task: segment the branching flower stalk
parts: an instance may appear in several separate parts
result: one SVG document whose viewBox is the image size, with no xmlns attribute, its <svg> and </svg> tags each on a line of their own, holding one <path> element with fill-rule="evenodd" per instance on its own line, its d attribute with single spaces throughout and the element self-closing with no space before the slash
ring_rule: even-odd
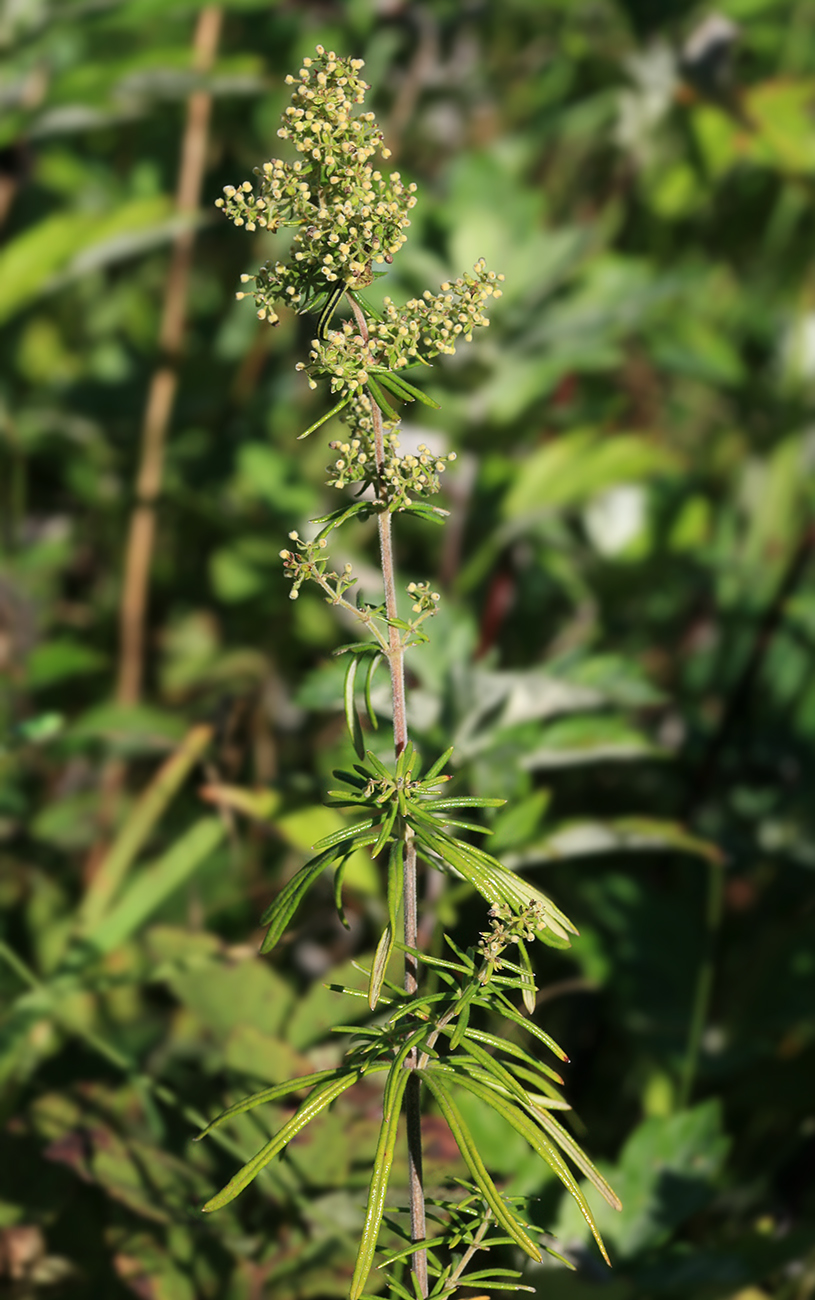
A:
<svg viewBox="0 0 815 1300">
<path fill-rule="evenodd" d="M 392 536 L 394 516 L 409 513 L 439 524 L 446 513 L 428 502 L 453 454 L 441 457 L 422 444 L 415 454 L 400 452 L 398 402 L 438 405 L 403 373 L 472 340 L 474 328 L 489 325 L 485 305 L 500 294 L 500 277 L 478 261 L 472 271 L 399 307 L 387 296 L 379 312 L 362 296 L 382 264 L 391 262 L 405 241 L 417 187 L 372 166 L 374 155 L 390 156 L 373 114 L 362 110 L 368 85 L 360 78 L 361 60 L 339 58 L 318 45 L 315 58 L 304 59 L 278 134 L 297 155 L 292 162 L 274 158 L 255 170 L 256 181 L 227 187 L 217 204 L 238 227 L 294 232 L 287 260 L 272 260 L 241 280 L 253 296 L 259 318 L 275 325 L 280 305 L 319 316 L 308 360 L 297 365 L 313 388 L 326 379 L 335 404 L 300 437 L 340 415 L 347 432 L 330 443 L 329 485 L 355 488 L 354 499 L 314 522 L 320 531 L 309 541 L 292 532 L 281 556 L 295 600 L 304 582 L 315 582 L 330 603 L 356 616 L 365 639 L 340 649 L 348 661 L 344 698 L 348 728 L 359 762 L 335 775 L 341 785 L 325 801 L 362 817 L 314 846 L 313 856 L 281 890 L 263 918 L 268 927 L 261 951 L 274 949 L 309 889 L 327 868 L 333 870 L 336 905 L 343 924 L 342 887 L 347 861 L 362 848 L 386 866 L 388 918 L 368 973 L 369 1024 L 338 1027 L 352 1036 L 342 1064 L 264 1090 L 231 1106 L 198 1136 L 259 1104 L 306 1093 L 292 1117 L 204 1208 L 210 1212 L 230 1202 L 302 1129 L 365 1075 L 385 1073 L 382 1119 L 349 1300 L 363 1300 L 384 1228 L 399 1245 L 381 1260 L 389 1290 L 401 1300 L 446 1300 L 463 1288 L 520 1289 L 517 1270 L 491 1266 L 471 1271 L 474 1256 L 500 1245 L 518 1248 L 537 1261 L 549 1250 L 523 1216 L 523 1206 L 496 1188 L 456 1100 L 462 1091 L 491 1108 L 526 1138 L 574 1197 L 606 1256 L 588 1205 L 566 1159 L 614 1206 L 620 1201 L 552 1112 L 566 1109 L 559 1073 L 532 1053 L 543 1049 L 566 1061 L 564 1051 L 535 1023 L 536 989 L 529 944 L 568 947 L 576 928 L 549 898 L 470 841 L 486 827 L 462 818 L 462 811 L 499 807 L 504 800 L 440 794 L 450 750 L 421 775 L 418 755 L 407 733 L 404 650 L 427 639 L 424 626 L 439 606 L 430 582 L 409 582 L 411 617 L 399 616 Z M 420 951 L 417 938 L 417 862 L 419 858 L 479 891 L 489 905 L 491 924 L 478 943 L 462 952 L 447 935 L 448 959 Z M 329 538 L 346 521 L 376 516 L 383 587 L 380 605 L 348 598 L 357 581 L 349 564 L 340 573 L 330 567 Z M 422 1099 L 432 1099 L 449 1126 L 471 1177 L 442 1199 L 426 1196 L 422 1176 Z M 356 702 L 361 668 L 369 725 L 378 726 L 370 695 L 372 674 L 383 659 L 390 670 L 394 747 L 392 768 L 366 748 Z M 384 1210 L 402 1110 L 407 1126 L 410 1229 Z M 401 986 L 387 978 L 392 957 L 399 952 L 405 969 Z M 481 1027 L 498 1019 L 514 1032 L 511 1039 Z M 427 993 L 419 975 L 431 967 L 439 989 Z M 533 1040 L 529 1052 L 515 1042 L 519 1032 Z M 333 323 L 342 305 L 350 307 L 351 318 Z M 402 1274 L 407 1261 L 413 1273 L 410 1288 Z"/>
</svg>

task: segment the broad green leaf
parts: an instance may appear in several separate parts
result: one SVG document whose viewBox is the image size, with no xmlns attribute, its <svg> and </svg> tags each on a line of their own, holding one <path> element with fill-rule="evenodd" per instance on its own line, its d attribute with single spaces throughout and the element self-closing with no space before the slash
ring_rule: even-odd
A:
<svg viewBox="0 0 815 1300">
<path fill-rule="evenodd" d="M 232 1035 L 236 1025 L 267 1035 L 280 1034 L 295 999 L 293 988 L 267 963 L 254 956 L 240 961 L 219 959 L 177 970 L 167 977 L 168 984 L 179 1001 L 196 1018 L 207 1037 L 224 1044 Z"/>
<path fill-rule="evenodd" d="M 649 852 L 658 851 L 683 853 L 701 857 L 714 864 L 722 863 L 722 851 L 709 841 L 691 833 L 679 823 L 643 817 L 631 817 L 600 821 L 582 821 L 555 827 L 550 834 L 528 846 L 510 858 L 514 866 L 523 866 L 546 861 L 559 861 L 608 853 Z"/>
<path fill-rule="evenodd" d="M 172 202 L 163 197 L 136 200 L 102 216 L 92 215 L 84 211 L 64 212 L 45 217 L 12 240 L 0 253 L 0 325 L 30 304 L 39 296 L 68 277 L 139 252 L 145 245 L 145 237 L 151 242 L 168 241 L 177 233 L 178 222 L 168 221 Z"/>
<path fill-rule="evenodd" d="M 593 429 L 585 429 L 559 436 L 540 450 L 525 458 L 515 483 L 503 502 L 503 515 L 506 520 L 516 520 L 548 510 L 582 504 L 596 494 L 616 484 L 642 482 L 661 474 L 676 474 L 679 467 L 676 455 L 663 445 L 642 434 L 605 434 Z"/>
</svg>

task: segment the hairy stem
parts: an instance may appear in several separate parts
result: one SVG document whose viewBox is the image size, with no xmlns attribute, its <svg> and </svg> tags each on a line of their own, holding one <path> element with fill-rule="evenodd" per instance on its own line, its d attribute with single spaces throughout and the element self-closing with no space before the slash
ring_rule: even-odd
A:
<svg viewBox="0 0 815 1300">
<path fill-rule="evenodd" d="M 390 621 L 388 656 L 392 693 L 394 742 L 396 758 L 402 753 L 408 742 L 404 664 L 404 651 L 400 631 L 392 622 L 398 617 L 392 538 L 392 515 L 387 506 L 384 483 L 385 452 L 382 413 L 374 400 L 370 397 L 381 508 L 377 514 L 381 566 L 387 616 Z M 414 1048 L 405 1064 L 413 1073 L 404 1092 L 408 1150 L 411 1237 L 414 1242 L 424 1240 L 427 1235 L 423 1181 L 420 1082 L 416 1074 L 418 1055 Z M 418 926 L 416 852 L 412 834 L 405 838 L 404 865 L 404 944 L 410 948 L 417 948 Z M 426 1251 L 417 1251 L 412 1258 L 412 1267 L 422 1296 L 429 1294 Z M 411 954 L 405 953 L 404 988 L 410 995 L 418 989 L 418 963 Z M 358 305 L 348 296 L 362 338 L 367 342 L 368 333 L 364 315 Z"/>
<path fill-rule="evenodd" d="M 419 1078 L 413 1073 L 405 1092 L 409 1171 L 409 1185 L 412 1241 L 422 1241 L 426 1236 L 426 1227 L 422 1161 L 422 1140 Z M 399 629 L 391 624 L 389 628 L 389 654 L 393 709 L 394 746 L 397 758 L 406 747 L 408 739 L 403 648 Z M 405 843 L 404 860 L 404 942 L 407 947 L 416 949 L 418 925 L 416 851 L 412 836 L 408 836 Z M 380 553 L 387 615 L 390 621 L 398 617 L 392 542 L 392 515 L 386 506 L 378 514 Z M 384 443 L 381 413 L 376 403 L 371 399 L 377 467 L 380 471 L 384 466 Z M 419 1251 L 411 1259 L 422 1297 L 428 1292 L 426 1251 Z M 410 995 L 418 989 L 418 964 L 414 956 L 405 953 L 404 988 Z M 414 1048 L 405 1064 L 414 1072 L 417 1066 L 417 1052 Z"/>
</svg>

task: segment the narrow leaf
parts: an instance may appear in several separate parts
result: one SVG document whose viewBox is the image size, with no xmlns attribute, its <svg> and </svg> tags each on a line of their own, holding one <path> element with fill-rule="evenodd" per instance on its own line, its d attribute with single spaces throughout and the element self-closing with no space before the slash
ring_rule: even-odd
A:
<svg viewBox="0 0 815 1300">
<path fill-rule="evenodd" d="M 424 1031 L 418 1030 L 409 1036 L 393 1063 L 388 1075 L 383 1100 L 383 1114 L 375 1156 L 362 1235 L 349 1294 L 349 1300 L 360 1300 L 373 1263 L 385 1202 L 390 1173 L 394 1158 L 400 1111 L 403 1095 L 411 1074 L 404 1064 L 410 1052 L 420 1039 Z"/>
<path fill-rule="evenodd" d="M 267 1088 L 237 1102 L 222 1112 L 205 1127 L 201 1132 L 194 1136 L 193 1141 L 198 1142 L 205 1138 L 210 1132 L 235 1116 L 246 1112 L 260 1105 L 277 1100 L 294 1092 L 315 1086 L 336 1077 L 336 1069 L 333 1068 L 290 1080 Z"/>
<path fill-rule="evenodd" d="M 346 722 L 351 740 L 358 757 L 362 760 L 365 756 L 365 747 L 361 727 L 354 700 L 356 675 L 359 664 L 359 656 L 352 656 L 349 661 L 345 676 L 344 699 Z"/>
<path fill-rule="evenodd" d="M 510 1101 L 504 1099 L 485 1085 L 462 1073 L 457 1073 L 457 1082 L 494 1109 L 515 1128 L 542 1157 L 567 1189 L 577 1204 L 591 1231 L 606 1262 L 611 1265 L 606 1249 L 584 1195 L 570 1171 L 556 1149 L 540 1132 L 536 1125 Z"/>
<path fill-rule="evenodd" d="M 357 1081 L 360 1072 L 354 1071 L 315 1089 L 281 1130 L 248 1162 L 237 1172 L 226 1186 L 202 1207 L 204 1212 L 213 1212 L 234 1200 L 268 1163 L 305 1127 L 345 1091 Z"/>
<path fill-rule="evenodd" d="M 353 838 L 360 832 L 368 830 L 374 825 L 374 820 L 370 819 L 364 822 L 356 823 L 350 827 L 346 827 L 323 838 L 312 846 L 315 851 L 323 852 Z"/>
<path fill-rule="evenodd" d="M 368 995 L 368 1002 L 371 1010 L 375 1010 L 380 997 L 382 985 L 393 950 L 394 944 L 394 930 L 389 923 L 384 930 L 378 943 L 373 962 L 370 975 Z"/>
<path fill-rule="evenodd" d="M 384 394 L 382 389 L 369 374 L 367 384 L 372 398 L 389 419 L 399 420 L 398 412 L 391 406 Z"/>
<path fill-rule="evenodd" d="M 452 755 L 454 747 L 450 746 L 430 768 L 423 778 L 423 783 L 429 783 L 440 774 Z"/>
<path fill-rule="evenodd" d="M 393 800 L 384 817 L 377 841 L 371 851 L 372 857 L 376 858 L 390 838 L 391 834 L 398 810 L 398 804 Z"/>
<path fill-rule="evenodd" d="M 441 405 L 424 392 L 407 381 L 398 372 L 387 371 L 388 381 L 405 391 L 408 400 L 417 400 L 423 404 L 436 410 L 441 409 Z M 376 372 L 380 382 L 385 383 L 385 378 L 378 369 Z"/>
<path fill-rule="evenodd" d="M 539 1262 L 542 1258 L 541 1252 L 498 1192 L 485 1166 L 472 1136 L 454 1102 L 448 1080 L 441 1072 L 434 1068 L 420 1072 L 435 1098 L 474 1180 L 477 1184 L 496 1219 L 523 1250 L 532 1258 Z"/>
<path fill-rule="evenodd" d="M 298 435 L 298 440 L 304 439 L 330 419 L 341 411 L 350 401 L 350 397 L 345 397 L 326 413 L 305 430 L 305 431 Z"/>
<path fill-rule="evenodd" d="M 301 903 L 302 899 L 336 855 L 330 852 L 320 854 L 307 862 L 284 887 L 261 918 L 261 924 L 269 924 L 269 929 L 261 945 L 260 953 L 267 953 L 275 947 Z"/>
<path fill-rule="evenodd" d="M 595 1187 L 611 1207 L 619 1211 L 622 1207 L 621 1200 L 572 1136 L 551 1114 L 546 1108 L 533 1105 L 535 1117 L 538 1121 L 549 1133 L 557 1144 L 573 1161 Z"/>
<path fill-rule="evenodd" d="M 342 894 L 342 889 L 345 872 L 348 863 L 350 859 L 350 854 L 341 860 L 335 870 L 333 885 L 334 900 L 339 919 L 344 928 L 350 929 L 350 925 L 346 917 L 343 905 Z"/>
<path fill-rule="evenodd" d="M 371 695 L 371 691 L 374 674 L 378 666 L 383 660 L 382 654 L 374 654 L 370 660 L 368 666 L 365 683 L 365 700 L 368 717 L 371 725 L 374 730 L 378 729 L 378 720 L 372 704 Z"/>
<path fill-rule="evenodd" d="M 521 961 L 521 965 L 527 977 L 523 984 L 522 991 L 522 997 L 524 1005 L 530 1016 L 535 1013 L 536 1005 L 536 999 L 537 991 L 533 969 L 526 945 L 522 940 L 518 939 L 517 944 Z"/>
</svg>

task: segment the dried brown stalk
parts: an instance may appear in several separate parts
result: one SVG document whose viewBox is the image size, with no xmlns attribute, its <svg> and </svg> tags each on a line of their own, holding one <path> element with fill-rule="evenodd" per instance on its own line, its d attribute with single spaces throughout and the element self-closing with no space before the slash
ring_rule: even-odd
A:
<svg viewBox="0 0 815 1300">
<path fill-rule="evenodd" d="M 126 549 L 120 615 L 120 652 L 116 692 L 117 702 L 132 705 L 140 699 L 143 681 L 147 602 L 156 528 L 156 502 L 161 488 L 164 451 L 178 383 L 177 365 L 186 321 L 189 279 L 195 234 L 192 222 L 180 231 L 173 242 L 159 341 L 161 360 L 151 380 L 142 428 L 140 462 L 136 484 L 136 501 L 131 517 Z M 178 213 L 191 218 L 198 211 L 204 173 L 212 99 L 210 92 L 200 89 L 189 96 L 182 146 L 176 203 Z M 222 22 L 222 10 L 211 5 L 200 12 L 194 36 L 194 69 L 200 74 L 209 71 L 215 58 Z"/>
</svg>

